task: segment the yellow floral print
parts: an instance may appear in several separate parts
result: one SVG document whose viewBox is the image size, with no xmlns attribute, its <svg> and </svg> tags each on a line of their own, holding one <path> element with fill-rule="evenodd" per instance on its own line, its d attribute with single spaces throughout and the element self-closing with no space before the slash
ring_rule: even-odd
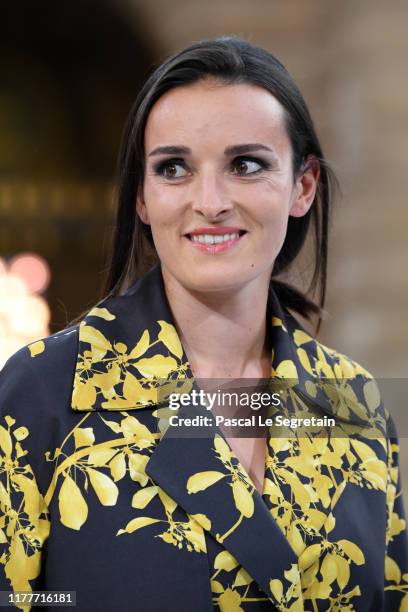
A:
<svg viewBox="0 0 408 612">
<path fill-rule="evenodd" d="M 50 532 L 50 521 L 45 502 L 38 489 L 35 477 L 32 469 L 27 461 L 27 453 L 21 444 L 30 433 L 25 426 L 14 427 L 16 420 L 7 414 L 4 418 L 5 426 L 0 425 L 0 474 L 3 478 L 0 482 L 0 561 L 14 591 L 32 591 L 30 582 L 39 575 L 41 568 L 41 549 Z M 25 610 L 30 608 L 24 605 L 19 605 L 20 609 Z"/>
</svg>

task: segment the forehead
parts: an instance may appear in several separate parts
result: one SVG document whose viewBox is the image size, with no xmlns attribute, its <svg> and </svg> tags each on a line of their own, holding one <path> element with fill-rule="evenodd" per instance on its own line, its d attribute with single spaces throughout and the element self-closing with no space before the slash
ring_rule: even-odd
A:
<svg viewBox="0 0 408 612">
<path fill-rule="evenodd" d="M 260 140 L 282 145 L 288 143 L 284 119 L 284 109 L 275 97 L 263 88 L 249 84 L 236 84 L 226 85 L 213 80 L 207 80 L 172 89 L 165 93 L 155 104 L 149 114 L 145 130 L 145 145 L 147 150 L 158 144 L 180 144 L 185 140 L 201 142 L 213 139 L 214 144 L 227 142 L 256 142 Z"/>
</svg>

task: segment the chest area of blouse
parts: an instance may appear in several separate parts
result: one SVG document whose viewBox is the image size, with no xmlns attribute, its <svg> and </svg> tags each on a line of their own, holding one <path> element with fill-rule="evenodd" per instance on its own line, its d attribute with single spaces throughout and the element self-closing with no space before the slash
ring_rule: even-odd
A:
<svg viewBox="0 0 408 612">
<path fill-rule="evenodd" d="M 267 439 L 262 497 L 236 455 L 221 436 L 199 439 L 162 439 L 157 430 L 157 415 L 121 413 L 110 414 L 92 413 L 72 428 L 47 456 L 54 464 L 54 477 L 46 494 L 56 523 L 50 540 L 51 550 L 59 542 L 78 552 L 83 547 L 88 529 L 98 536 L 95 541 L 104 543 L 105 551 L 122 549 L 124 559 L 131 560 L 134 550 L 140 551 L 140 560 L 157 559 L 162 572 L 164 558 L 178 571 L 180 581 L 187 568 L 201 568 L 204 581 L 214 602 L 234 601 L 245 608 L 245 598 L 259 598 L 259 604 L 291 605 L 298 600 L 337 597 L 348 588 L 350 603 L 369 576 L 380 572 L 383 561 L 367 532 L 383 533 L 385 524 L 384 463 L 372 446 L 360 441 L 338 439 L 329 444 L 327 439 L 305 440 Z M 332 578 L 334 565 L 340 578 Z M 357 520 L 363 509 L 365 521 Z"/>
</svg>

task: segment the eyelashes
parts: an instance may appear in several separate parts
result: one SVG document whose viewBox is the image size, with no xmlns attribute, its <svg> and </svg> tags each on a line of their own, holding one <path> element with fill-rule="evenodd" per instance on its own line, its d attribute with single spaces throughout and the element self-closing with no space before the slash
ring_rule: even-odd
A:
<svg viewBox="0 0 408 612">
<path fill-rule="evenodd" d="M 232 163 L 232 166 L 240 164 L 254 163 L 261 167 L 259 169 L 245 174 L 240 174 L 237 176 L 244 176 L 255 175 L 263 171 L 263 170 L 267 170 L 271 168 L 271 164 L 265 160 L 260 159 L 255 157 L 247 157 L 241 156 L 234 159 Z"/>
<path fill-rule="evenodd" d="M 170 159 L 160 162 L 156 163 L 153 167 L 154 173 L 159 176 L 171 179 L 175 177 L 165 176 L 165 170 L 170 167 L 179 165 L 185 169 L 185 163 L 183 159 L 177 158 Z"/>
<path fill-rule="evenodd" d="M 256 157 L 243 156 L 235 157 L 230 166 L 234 168 L 240 165 L 248 164 L 258 164 L 259 169 L 241 174 L 242 173 L 232 173 L 237 176 L 244 177 L 258 175 L 263 171 L 271 169 L 272 164 L 265 160 Z M 170 168 L 179 166 L 185 170 L 188 168 L 183 158 L 173 158 L 159 162 L 158 162 L 153 166 L 154 174 L 168 180 L 175 180 L 179 178 L 182 178 L 186 175 L 166 175 L 166 170 Z"/>
</svg>

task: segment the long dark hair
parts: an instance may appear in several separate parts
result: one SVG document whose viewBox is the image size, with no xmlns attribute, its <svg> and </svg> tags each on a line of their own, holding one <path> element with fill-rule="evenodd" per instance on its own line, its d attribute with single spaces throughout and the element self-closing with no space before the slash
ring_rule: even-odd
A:
<svg viewBox="0 0 408 612">
<path fill-rule="evenodd" d="M 140 90 L 128 117 L 123 134 L 117 168 L 117 212 L 111 253 L 102 297 L 118 294 L 143 274 L 157 257 L 155 251 L 150 227 L 140 220 L 135 209 L 136 195 L 144 180 L 144 130 L 150 110 L 159 98 L 172 88 L 193 83 L 211 76 L 226 84 L 244 83 L 259 86 L 270 92 L 284 108 L 286 127 L 292 148 L 294 178 L 305 171 L 307 161 L 311 156 L 320 164 L 320 175 L 315 199 L 307 214 L 302 217 L 289 217 L 287 232 L 283 246 L 275 261 L 270 284 L 284 307 L 292 309 L 307 318 L 318 314 L 317 332 L 320 326 L 326 291 L 329 212 L 337 183 L 335 175 L 324 158 L 307 106 L 297 86 L 284 66 L 271 53 L 236 36 L 223 36 L 218 38 L 206 39 L 196 42 L 165 60 L 151 71 Z M 305 243 L 311 221 L 313 227 L 314 249 L 314 267 L 309 287 L 305 293 L 274 277 L 289 269 Z M 310 298 L 317 291 L 317 303 Z"/>
</svg>

